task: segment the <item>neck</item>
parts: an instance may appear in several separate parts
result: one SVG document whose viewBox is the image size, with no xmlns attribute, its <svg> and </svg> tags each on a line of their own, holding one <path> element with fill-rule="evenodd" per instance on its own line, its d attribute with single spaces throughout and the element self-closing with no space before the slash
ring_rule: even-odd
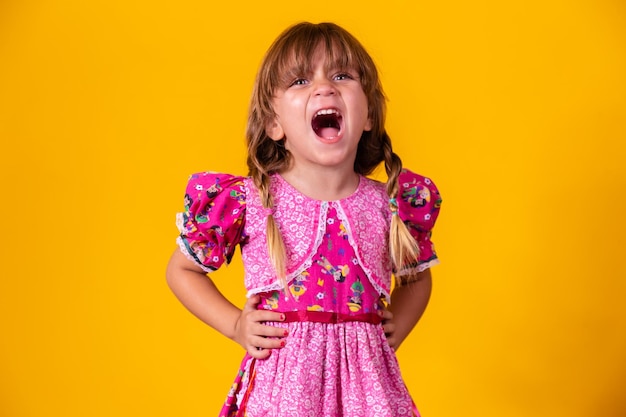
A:
<svg viewBox="0 0 626 417">
<path fill-rule="evenodd" d="M 360 179 L 359 175 L 352 170 L 345 172 L 345 170 L 338 170 L 326 169 L 322 171 L 307 172 L 306 170 L 299 170 L 294 167 L 283 172 L 281 172 L 281 176 L 290 184 L 304 195 L 317 200 L 330 201 L 342 199 L 347 197 L 354 193 L 358 186 Z"/>
</svg>

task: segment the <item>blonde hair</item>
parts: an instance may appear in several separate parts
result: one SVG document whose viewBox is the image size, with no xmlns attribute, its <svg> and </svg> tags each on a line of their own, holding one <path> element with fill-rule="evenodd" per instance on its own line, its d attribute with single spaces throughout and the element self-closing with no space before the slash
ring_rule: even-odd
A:
<svg viewBox="0 0 626 417">
<path fill-rule="evenodd" d="M 275 92 L 279 89 L 287 87 L 293 76 L 307 73 L 315 64 L 312 59 L 317 48 L 322 46 L 325 54 L 325 65 L 337 69 L 349 69 L 357 71 L 364 92 L 367 98 L 372 129 L 363 133 L 359 142 L 354 168 L 355 173 L 368 176 L 383 161 L 388 178 L 385 190 L 390 198 L 390 208 L 393 213 L 390 230 L 390 255 L 396 271 L 405 265 L 415 263 L 419 254 L 419 248 L 404 223 L 397 214 L 396 196 L 398 192 L 398 177 L 402 169 L 401 158 L 393 152 L 391 142 L 384 125 L 386 108 L 385 97 L 375 64 L 361 43 L 344 29 L 333 23 L 323 23 L 315 24 L 304 22 L 287 28 L 268 49 L 260 66 L 252 93 L 246 135 L 248 150 L 247 162 L 250 175 L 260 192 L 262 204 L 270 213 L 273 209 L 273 200 L 270 190 L 270 174 L 289 168 L 292 158 L 283 141 L 274 141 L 266 134 L 266 128 L 275 117 L 272 102 Z M 286 291 L 286 257 L 284 243 L 274 216 L 270 214 L 267 218 L 267 240 L 269 257 Z"/>
</svg>

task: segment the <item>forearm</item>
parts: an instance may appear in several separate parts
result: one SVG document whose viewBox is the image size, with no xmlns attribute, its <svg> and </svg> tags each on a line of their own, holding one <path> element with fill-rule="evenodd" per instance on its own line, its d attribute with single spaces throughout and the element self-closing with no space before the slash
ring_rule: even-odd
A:
<svg viewBox="0 0 626 417">
<path fill-rule="evenodd" d="M 429 302 L 432 286 L 432 282 L 430 270 L 428 269 L 418 274 L 416 279 L 402 286 L 396 287 L 391 294 L 391 302 L 388 308 L 393 314 L 393 319 L 394 329 L 393 334 L 395 349 L 397 349 L 410 333 L 417 323 L 423 314 Z"/>
<path fill-rule="evenodd" d="M 186 258 L 179 252 L 175 252 L 171 259 L 166 272 L 167 282 L 172 291 L 182 304 L 193 314 L 205 323 L 230 339 L 235 340 L 236 336 L 236 326 L 242 311 L 224 297 L 212 281 L 201 269 L 190 265 Z"/>
</svg>

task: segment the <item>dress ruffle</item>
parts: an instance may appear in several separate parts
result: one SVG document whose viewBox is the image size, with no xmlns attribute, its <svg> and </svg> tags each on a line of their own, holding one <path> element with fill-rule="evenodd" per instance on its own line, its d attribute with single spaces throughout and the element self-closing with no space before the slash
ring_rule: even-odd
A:
<svg viewBox="0 0 626 417">
<path fill-rule="evenodd" d="M 205 172 L 192 175 L 187 185 L 185 197 L 185 211 L 177 214 L 177 223 L 180 233 L 178 244 L 184 254 L 208 272 L 218 269 L 224 262 L 229 263 L 238 244 L 242 243 L 245 217 L 245 192 L 243 178 L 231 175 Z"/>
<path fill-rule="evenodd" d="M 397 277 L 421 272 L 430 267 L 439 263 L 434 246 L 431 240 L 432 230 L 439 214 L 442 201 L 440 193 L 432 180 L 404 169 L 398 178 L 399 190 L 397 199 L 398 209 L 398 214 L 408 228 L 418 245 L 420 252 L 418 260 L 416 264 L 405 266 L 395 273 Z"/>
</svg>

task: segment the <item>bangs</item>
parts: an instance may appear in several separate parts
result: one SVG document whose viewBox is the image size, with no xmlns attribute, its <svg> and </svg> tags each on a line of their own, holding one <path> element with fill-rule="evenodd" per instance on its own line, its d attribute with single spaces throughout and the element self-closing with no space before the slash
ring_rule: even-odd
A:
<svg viewBox="0 0 626 417">
<path fill-rule="evenodd" d="M 303 25 L 276 44 L 274 50 L 282 52 L 269 58 L 269 87 L 272 93 L 278 89 L 288 87 L 293 80 L 311 73 L 315 65 L 316 53 L 322 52 L 326 70 L 353 71 L 357 73 L 365 90 L 365 83 L 369 84 L 363 78 L 374 65 L 370 58 L 358 41 L 345 31 L 339 30 L 333 25 L 321 24 L 317 25 Z"/>
</svg>

